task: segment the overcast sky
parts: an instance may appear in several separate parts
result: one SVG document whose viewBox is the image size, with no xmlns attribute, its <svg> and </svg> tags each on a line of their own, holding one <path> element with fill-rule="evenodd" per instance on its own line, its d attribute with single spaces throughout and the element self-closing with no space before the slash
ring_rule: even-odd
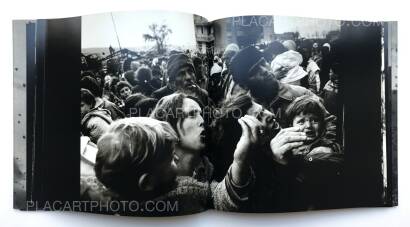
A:
<svg viewBox="0 0 410 227">
<path fill-rule="evenodd" d="M 155 43 L 149 43 L 144 41 L 142 34 L 150 32 L 148 26 L 153 23 L 166 24 L 172 29 L 172 33 L 169 37 L 167 43 L 171 45 L 182 46 L 196 46 L 193 19 L 193 15 L 191 14 L 173 12 L 151 11 L 137 11 L 135 12 L 116 12 L 112 13 L 115 23 L 120 41 L 121 47 L 128 47 L 153 46 Z M 118 42 L 115 34 L 114 25 L 110 13 L 104 13 L 85 16 L 82 16 L 82 48 L 99 47 L 103 47 L 108 48 L 111 44 L 114 49 L 118 49 Z"/>
<path fill-rule="evenodd" d="M 274 27 L 275 33 L 294 32 L 298 31 L 301 37 L 310 38 L 316 36 L 316 32 L 321 37 L 323 34 L 333 30 L 340 30 L 340 21 L 336 20 L 322 19 L 295 17 L 278 16 L 274 16 Z"/>
<path fill-rule="evenodd" d="M 171 45 L 191 48 L 196 46 L 193 19 L 193 15 L 184 13 L 161 11 L 137 11 L 133 12 L 114 12 L 113 15 L 119 38 L 120 43 L 122 47 L 152 47 L 154 43 L 145 42 L 141 34 L 150 33 L 148 26 L 153 23 L 162 24 L 167 24 L 173 31 L 166 42 Z M 111 44 L 116 50 L 118 47 L 118 42 L 115 33 L 113 21 L 110 13 L 88 15 L 82 17 L 82 48 L 99 47 L 108 48 Z M 298 31 L 302 37 L 308 38 L 322 35 L 332 30 L 340 30 L 340 21 L 334 20 L 319 19 L 295 17 L 274 16 L 274 25 L 275 33 L 293 32 Z"/>
</svg>

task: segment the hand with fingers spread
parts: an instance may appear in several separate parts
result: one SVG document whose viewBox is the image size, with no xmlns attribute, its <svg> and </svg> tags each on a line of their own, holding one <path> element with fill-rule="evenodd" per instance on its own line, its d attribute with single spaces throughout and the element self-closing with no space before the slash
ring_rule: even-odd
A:
<svg viewBox="0 0 410 227">
<path fill-rule="evenodd" d="M 242 130 L 242 134 L 237 144 L 234 154 L 234 161 L 246 162 L 249 156 L 249 151 L 252 146 L 258 142 L 261 131 L 263 127 L 261 122 L 254 117 L 249 115 L 245 115 L 245 116 L 239 119 L 238 120 Z"/>
<path fill-rule="evenodd" d="M 234 154 L 234 159 L 232 165 L 232 178 L 237 184 L 241 184 L 245 178 L 246 180 L 249 173 L 249 159 L 251 147 L 257 143 L 259 139 L 261 133 L 263 129 L 262 123 L 254 117 L 249 115 L 248 114 L 238 120 L 242 130 L 242 134 L 237 144 Z"/>
<path fill-rule="evenodd" d="M 289 162 L 286 158 L 286 153 L 291 151 L 296 148 L 298 148 L 303 145 L 307 138 L 306 134 L 304 133 L 300 127 L 289 127 L 291 128 L 287 128 L 283 129 L 271 140 L 270 145 L 273 155 L 275 161 L 281 164 L 285 165 Z"/>
</svg>

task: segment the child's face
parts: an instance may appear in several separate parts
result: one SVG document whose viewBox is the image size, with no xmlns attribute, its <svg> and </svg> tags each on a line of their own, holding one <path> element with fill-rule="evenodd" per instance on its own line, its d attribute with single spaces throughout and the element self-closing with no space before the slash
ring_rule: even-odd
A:
<svg viewBox="0 0 410 227">
<path fill-rule="evenodd" d="M 119 91 L 121 97 L 124 99 L 128 98 L 131 94 L 132 92 L 130 88 L 126 86 L 127 87 L 123 87 L 120 91 L 120 93 Z"/>
<path fill-rule="evenodd" d="M 319 137 L 321 129 L 321 123 L 319 119 L 315 114 L 309 113 L 301 113 L 297 115 L 296 115 L 293 120 L 293 127 L 301 127 L 306 134 L 307 138 L 307 142 L 310 142 L 314 140 Z"/>
</svg>

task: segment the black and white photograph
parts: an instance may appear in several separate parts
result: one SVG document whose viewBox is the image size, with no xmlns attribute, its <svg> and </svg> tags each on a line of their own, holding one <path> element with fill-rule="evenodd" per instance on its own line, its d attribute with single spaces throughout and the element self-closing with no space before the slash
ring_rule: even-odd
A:
<svg viewBox="0 0 410 227">
<path fill-rule="evenodd" d="M 125 226 L 163 227 L 274 226 L 304 227 L 315 226 L 405 227 L 410 224 L 408 213 L 410 208 L 409 153 L 406 148 L 408 116 L 406 62 L 409 57 L 409 22 L 405 4 L 395 0 L 379 2 L 346 0 L 329 2 L 324 0 L 300 1 L 219 1 L 113 0 L 61 1 L 39 0 L 35 1 L 13 0 L 2 5 L 0 16 L 1 36 L 2 112 L 2 147 L 0 220 L 1 226 L 84 226 L 88 227 Z"/>
<path fill-rule="evenodd" d="M 367 32 L 368 36 L 357 38 L 378 48 L 363 51 L 365 55 L 373 54 L 377 64 L 362 70 L 375 72 L 372 79 L 383 81 L 385 76 L 392 76 L 383 67 L 395 53 L 391 45 L 395 45 L 394 23 L 372 22 L 358 22 L 268 15 L 231 17 L 212 21 L 193 14 L 148 11 L 108 13 L 81 17 L 81 178 L 81 200 L 99 202 L 87 212 L 142 216 L 170 216 L 196 213 L 210 209 L 234 212 L 257 213 L 287 212 L 350 207 L 395 205 L 395 194 L 390 191 L 393 174 L 388 178 L 387 154 L 385 117 L 379 113 L 386 110 L 384 100 L 385 94 L 381 86 L 378 92 L 380 102 L 370 103 L 379 107 L 378 133 L 383 132 L 369 153 L 351 148 L 352 127 L 361 128 L 356 122 L 349 120 L 356 104 L 347 105 L 351 83 L 365 78 L 344 77 L 357 63 L 346 61 L 357 43 L 348 41 L 357 33 Z M 356 161 L 366 159 L 370 155 L 368 167 L 363 176 L 354 173 L 365 164 Z M 354 154 L 363 159 L 352 160 Z M 381 62 L 381 55 L 388 57 Z"/>
</svg>

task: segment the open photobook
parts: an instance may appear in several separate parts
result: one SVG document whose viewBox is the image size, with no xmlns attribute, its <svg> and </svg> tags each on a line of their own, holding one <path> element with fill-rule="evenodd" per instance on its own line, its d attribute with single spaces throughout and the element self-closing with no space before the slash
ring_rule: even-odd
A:
<svg viewBox="0 0 410 227">
<path fill-rule="evenodd" d="M 55 210 L 138 216 L 169 216 L 191 214 L 212 209 L 231 212 L 266 213 L 357 207 L 397 207 L 397 22 L 348 21 L 265 15 L 231 17 L 210 21 L 200 16 L 186 13 L 154 11 L 117 12 L 58 19 L 18 20 L 13 22 L 14 76 L 14 208 L 24 210 Z"/>
</svg>

